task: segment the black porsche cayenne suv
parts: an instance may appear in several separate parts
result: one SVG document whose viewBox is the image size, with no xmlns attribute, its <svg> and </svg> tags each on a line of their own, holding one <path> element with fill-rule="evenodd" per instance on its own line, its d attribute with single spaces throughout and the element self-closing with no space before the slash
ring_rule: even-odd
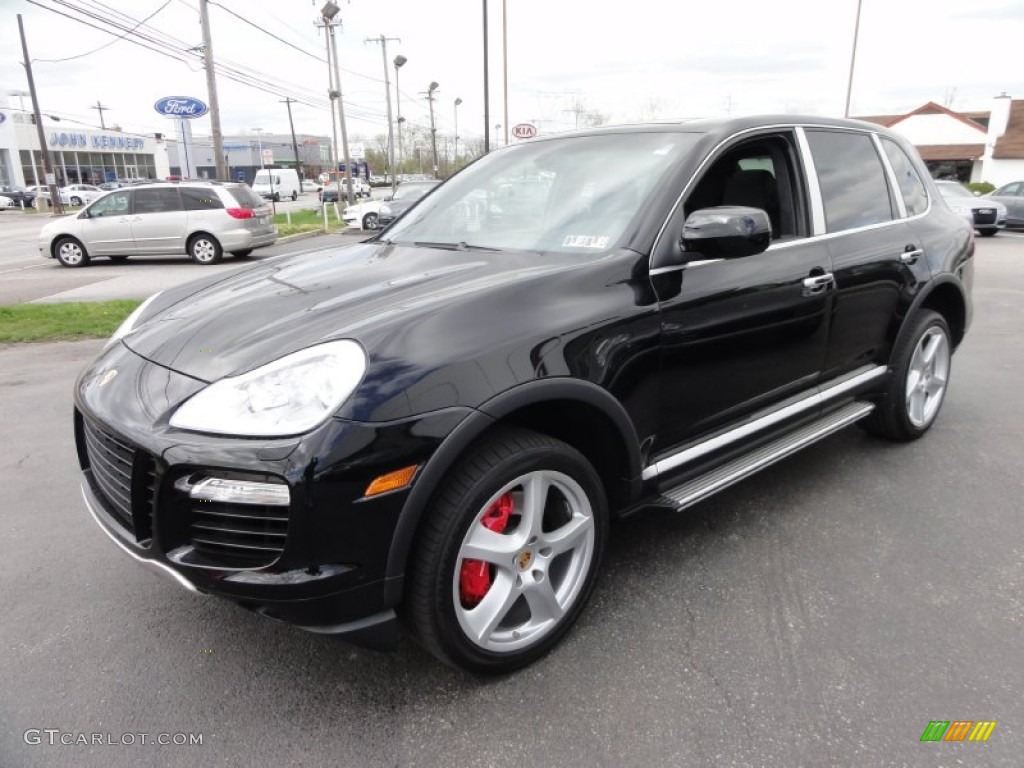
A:
<svg viewBox="0 0 1024 768">
<path fill-rule="evenodd" d="M 913 147 L 878 125 L 788 116 L 610 128 L 526 142 L 494 151 L 438 187 L 383 234 L 343 249 L 281 257 L 160 293 L 140 306 L 76 383 L 74 425 L 86 504 L 103 531 L 127 553 L 193 590 L 220 595 L 270 617 L 381 649 L 396 642 L 400 617 L 435 656 L 472 671 L 498 672 L 526 665 L 554 646 L 583 608 L 599 571 L 612 517 L 653 505 L 681 509 L 854 422 L 892 441 L 918 439 L 935 421 L 949 382 L 951 355 L 970 325 L 974 240 L 967 222 L 947 209 Z"/>
</svg>

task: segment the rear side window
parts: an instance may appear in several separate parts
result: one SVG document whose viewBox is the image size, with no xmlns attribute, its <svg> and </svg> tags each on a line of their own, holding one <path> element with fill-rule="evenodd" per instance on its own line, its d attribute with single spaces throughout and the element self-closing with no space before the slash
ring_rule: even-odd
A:
<svg viewBox="0 0 1024 768">
<path fill-rule="evenodd" d="M 182 207 L 177 188 L 141 188 L 134 191 L 134 214 L 140 214 L 181 211 Z"/>
<path fill-rule="evenodd" d="M 925 212 L 928 205 L 927 193 L 923 183 L 913 163 L 901 147 L 889 139 L 882 137 L 881 143 L 891 165 L 904 200 L 908 216 L 914 216 Z"/>
<path fill-rule="evenodd" d="M 889 221 L 894 218 L 889 190 L 881 160 L 869 135 L 860 133 L 832 131 L 808 130 L 806 134 L 810 146 L 822 196 L 828 232 L 836 232 Z"/>
<path fill-rule="evenodd" d="M 185 209 L 191 211 L 201 210 L 222 209 L 225 207 L 215 192 L 211 189 L 182 187 L 180 190 Z"/>
<path fill-rule="evenodd" d="M 264 204 L 263 200 L 247 186 L 238 185 L 234 186 L 226 187 L 226 190 L 236 202 L 239 207 L 253 209 L 262 207 Z"/>
</svg>

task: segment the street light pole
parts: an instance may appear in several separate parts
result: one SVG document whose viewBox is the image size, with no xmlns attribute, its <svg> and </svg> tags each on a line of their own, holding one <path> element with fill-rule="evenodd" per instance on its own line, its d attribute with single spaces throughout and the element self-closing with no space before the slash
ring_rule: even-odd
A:
<svg viewBox="0 0 1024 768">
<path fill-rule="evenodd" d="M 436 131 L 433 104 L 435 99 L 434 94 L 440 86 L 436 81 L 430 83 L 427 94 L 430 110 L 432 150 L 433 164 L 433 178 L 438 178 L 438 160 L 436 136 Z"/>
<path fill-rule="evenodd" d="M 387 42 L 390 40 L 401 42 L 401 38 L 387 38 L 383 33 L 377 38 L 367 38 L 364 42 L 379 42 L 382 46 L 382 51 L 385 79 L 386 98 L 388 125 L 388 141 L 389 159 L 392 182 L 392 194 L 394 195 L 396 187 L 395 160 L 394 136 L 390 92 L 389 71 L 387 53 Z"/>
<path fill-rule="evenodd" d="M 458 108 L 462 101 L 458 96 L 454 101 L 454 154 L 453 161 L 455 165 L 457 165 L 459 133 L 458 132 Z"/>
<path fill-rule="evenodd" d="M 209 112 L 214 151 L 216 159 L 216 179 L 226 180 L 227 173 L 224 160 L 223 136 L 221 126 L 219 102 L 216 85 L 215 68 L 207 0 L 199 0 L 200 21 L 203 40 L 203 54 L 209 101 Z"/>
<path fill-rule="evenodd" d="M 858 0 L 852 51 L 849 71 L 844 113 L 844 117 L 849 117 L 850 104 L 858 40 L 862 0 Z"/>
<path fill-rule="evenodd" d="M 407 62 L 407 58 L 402 55 L 397 55 L 393 62 L 395 70 L 396 86 L 396 102 L 398 133 L 398 163 L 399 167 L 404 161 L 404 156 L 402 140 L 402 124 L 404 120 L 401 115 L 400 104 L 399 70 Z M 398 175 L 394 169 L 393 174 Z"/>
</svg>

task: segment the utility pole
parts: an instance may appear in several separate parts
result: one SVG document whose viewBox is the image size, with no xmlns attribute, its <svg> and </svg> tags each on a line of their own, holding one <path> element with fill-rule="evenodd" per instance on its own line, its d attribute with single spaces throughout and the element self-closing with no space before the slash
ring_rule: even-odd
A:
<svg viewBox="0 0 1024 768">
<path fill-rule="evenodd" d="M 227 180 L 227 172 L 224 157 L 223 137 L 221 128 L 219 102 L 216 87 L 216 82 L 211 33 L 208 10 L 208 0 L 199 0 L 200 20 L 202 31 L 204 61 L 208 92 L 212 139 L 216 161 L 216 177 L 221 180 Z"/>
<path fill-rule="evenodd" d="M 300 180 L 303 178 L 301 161 L 299 155 L 292 115 L 291 104 L 294 100 L 289 97 L 279 103 L 286 103 L 287 108 L 292 139 L 293 150 L 295 154 L 296 169 Z"/>
<path fill-rule="evenodd" d="M 347 193 L 347 201 L 349 205 L 354 204 L 350 159 L 340 75 L 340 68 L 335 35 L 335 28 L 341 24 L 340 20 L 334 20 L 341 9 L 332 0 L 328 0 L 321 10 L 324 25 L 327 29 L 329 46 L 333 56 L 334 81 L 336 88 L 331 97 L 337 97 L 343 155 L 345 167 L 345 177 Z"/>
<path fill-rule="evenodd" d="M 90 108 L 98 111 L 101 124 L 101 129 L 106 130 L 105 122 L 103 116 L 103 111 L 110 111 L 111 108 L 105 106 L 101 104 L 102 103 L 97 99 L 96 105 L 91 107 Z"/>
<path fill-rule="evenodd" d="M 509 143 L 508 95 L 508 54 L 507 31 L 507 0 L 502 0 L 502 39 L 503 61 L 503 84 L 504 106 L 504 143 L 507 147 Z"/>
<path fill-rule="evenodd" d="M 49 152 L 46 147 L 44 130 L 42 124 L 42 117 L 35 86 L 30 57 L 28 51 L 22 15 L 17 13 L 19 29 L 24 57 L 23 64 L 26 70 L 40 150 L 46 183 L 54 211 L 61 215 L 64 211 L 58 188 L 55 183 L 56 179 Z"/>
<path fill-rule="evenodd" d="M 366 38 L 364 43 L 379 42 L 382 46 L 382 51 L 384 68 L 388 126 L 388 143 L 390 171 L 392 180 L 392 194 L 395 194 L 397 183 L 397 176 L 395 168 L 395 152 L 393 122 L 390 96 L 389 65 L 387 53 L 387 41 L 394 41 L 401 42 L 400 38 L 389 38 L 382 34 L 377 38 Z"/>
<path fill-rule="evenodd" d="M 490 128 L 489 95 L 488 52 L 488 35 L 487 0 L 483 0 L 483 68 L 484 90 L 484 154 L 489 153 L 490 147 Z"/>
<path fill-rule="evenodd" d="M 332 53 L 326 21 L 314 22 L 315 26 L 324 27 L 325 35 L 329 81 L 328 93 L 331 104 L 332 130 L 331 163 L 327 182 L 325 188 L 329 186 L 333 177 L 337 176 L 339 157 L 339 147 L 337 125 L 337 114 L 332 103 L 335 96 L 335 91 L 332 62 Z M 340 190 L 341 186 L 339 181 L 338 186 L 340 200 Z"/>
<path fill-rule="evenodd" d="M 844 113 L 844 117 L 849 117 L 850 104 L 857 49 L 861 11 L 861 0 L 858 0 L 853 41 L 849 71 Z"/>
<path fill-rule="evenodd" d="M 434 94 L 439 87 L 438 82 L 431 82 L 426 93 L 426 97 L 429 103 L 431 126 L 432 153 L 433 159 L 433 178 L 438 179 L 438 160 L 436 136 L 436 129 L 435 125 L 433 104 L 435 99 Z"/>
<path fill-rule="evenodd" d="M 402 55 L 397 55 L 393 62 L 395 68 L 396 82 L 396 104 L 398 132 L 398 166 L 402 165 L 404 161 L 404 154 L 402 140 L 402 124 L 404 120 L 401 115 L 400 104 L 399 70 L 407 62 L 407 58 Z"/>
</svg>

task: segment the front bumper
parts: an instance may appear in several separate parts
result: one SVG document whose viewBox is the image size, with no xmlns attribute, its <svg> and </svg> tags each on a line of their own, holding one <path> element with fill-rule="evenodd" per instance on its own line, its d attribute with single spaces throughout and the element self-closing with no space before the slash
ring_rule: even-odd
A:
<svg viewBox="0 0 1024 768">
<path fill-rule="evenodd" d="M 374 425 L 333 420 L 301 438 L 254 440 L 194 434 L 171 428 L 167 422 L 175 406 L 205 385 L 141 358 L 117 343 L 88 368 L 76 385 L 75 438 L 84 479 L 82 494 L 91 516 L 109 538 L 134 559 L 172 579 L 186 589 L 221 596 L 251 610 L 314 632 L 344 635 L 351 642 L 378 648 L 392 648 L 398 633 L 394 610 L 401 596 L 402 573 L 388 574 L 388 554 L 410 487 L 366 499 L 363 495 L 370 479 L 403 466 L 426 463 L 442 440 L 465 416 L 461 413 L 433 414 L 400 422 Z M 289 487 L 288 506 L 265 509 L 234 503 L 196 501 L 178 481 L 200 474 L 215 477 L 256 477 Z"/>
</svg>

